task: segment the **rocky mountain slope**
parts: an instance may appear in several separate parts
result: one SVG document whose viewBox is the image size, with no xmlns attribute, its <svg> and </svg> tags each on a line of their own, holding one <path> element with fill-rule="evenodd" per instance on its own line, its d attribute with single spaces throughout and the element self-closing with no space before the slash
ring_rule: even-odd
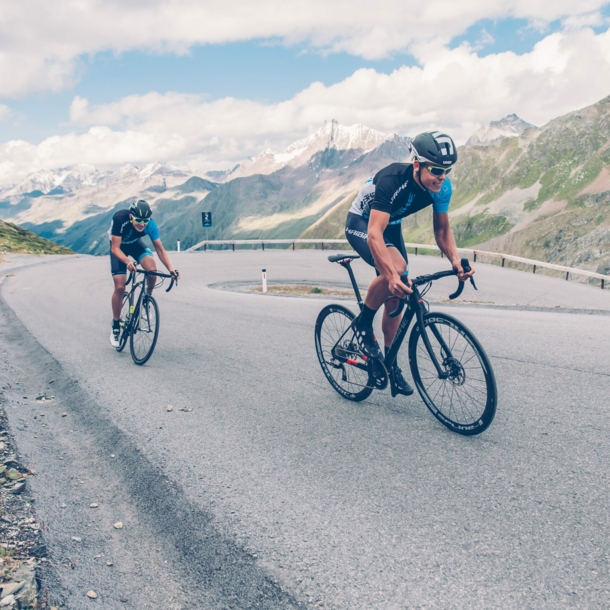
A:
<svg viewBox="0 0 610 610">
<path fill-rule="evenodd" d="M 485 145 L 506 137 L 513 137 L 522 135 L 525 130 L 534 126 L 522 120 L 515 114 L 511 114 L 498 121 L 493 121 L 474 132 L 466 143 L 466 146 L 481 145 Z"/>
<path fill-rule="evenodd" d="M 459 147 L 459 161 L 451 177 L 454 190 L 450 213 L 453 230 L 459 246 L 513 254 L 604 273 L 610 273 L 610 96 L 593 105 L 558 118 L 539 128 L 530 127 L 517 137 L 503 137 L 486 145 Z M 303 233 L 304 237 L 337 237 L 343 235 L 343 223 L 349 206 L 347 200 Z M 430 209 L 403 220 L 404 235 L 407 242 L 434 243 Z"/>
<path fill-rule="evenodd" d="M 73 254 L 72 250 L 45 239 L 12 223 L 5 222 L 0 219 L 0 254 L 9 252 L 14 253 L 39 254 Z"/>
</svg>

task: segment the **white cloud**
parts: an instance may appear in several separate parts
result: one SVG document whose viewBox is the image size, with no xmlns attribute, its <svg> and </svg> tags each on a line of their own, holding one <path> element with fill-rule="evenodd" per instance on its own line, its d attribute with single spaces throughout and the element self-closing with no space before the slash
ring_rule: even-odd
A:
<svg viewBox="0 0 610 610">
<path fill-rule="evenodd" d="M 334 118 L 345 124 L 362 123 L 382 131 L 409 134 L 432 128 L 444 129 L 462 142 L 481 124 L 515 112 L 525 120 L 540 125 L 560 115 L 596 102 L 610 93 L 610 31 L 597 35 L 589 28 L 546 36 L 530 53 L 519 56 L 511 52 L 480 57 L 466 44 L 454 50 L 440 50 L 422 67 L 403 67 L 389 75 L 362 68 L 345 80 L 332 86 L 315 83 L 283 103 L 266 105 L 258 102 L 229 98 L 211 101 L 202 96 L 177 93 L 134 95 L 106 105 L 90 106 L 86 99 L 75 97 L 70 110 L 71 120 L 86 133 L 49 138 L 38 145 L 16 140 L 0 146 L 0 183 L 12 182 L 36 169 L 57 167 L 80 162 L 107 167 L 129 162 L 140 163 L 163 160 L 201 169 L 226 167 L 268 147 L 278 150 L 321 125 L 324 120 Z"/>
<path fill-rule="evenodd" d="M 560 19 L 581 26 L 601 23 L 599 11 L 609 0 L 495 0 L 463 0 L 459 2 L 444 0 L 377 0 L 373 8 L 369 0 L 257 0 L 152 0 L 145 2 L 138 0 L 28 0 L 28 2 L 2 2 L 0 25 L 0 90 L 4 97 L 20 97 L 34 91 L 57 91 L 72 85 L 78 76 L 80 56 L 111 50 L 118 53 L 135 49 L 157 52 L 188 53 L 190 47 L 197 44 L 212 44 L 249 40 L 280 40 L 285 44 L 304 43 L 312 48 L 332 52 L 343 51 L 370 59 L 385 57 L 393 52 L 427 50 L 432 42 L 441 47 L 481 19 L 523 18 L 540 25 Z"/>
</svg>

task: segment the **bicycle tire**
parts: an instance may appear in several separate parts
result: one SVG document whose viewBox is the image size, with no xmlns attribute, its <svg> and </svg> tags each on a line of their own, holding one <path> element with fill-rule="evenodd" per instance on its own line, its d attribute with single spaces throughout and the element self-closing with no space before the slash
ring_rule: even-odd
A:
<svg viewBox="0 0 610 610">
<path fill-rule="evenodd" d="M 116 347 L 117 352 L 122 352 L 127 342 L 130 332 L 130 325 L 129 304 L 129 300 L 130 294 L 126 293 L 123 298 L 120 317 L 121 323 L 121 330 L 119 338 L 119 345 L 120 346 Z"/>
<path fill-rule="evenodd" d="M 138 365 L 142 365 L 146 363 L 152 355 L 157 341 L 159 330 L 159 311 L 158 306 L 153 296 L 145 295 L 142 300 L 141 307 L 145 308 L 148 312 L 145 320 L 141 315 L 139 311 L 135 311 L 131 326 L 130 343 L 130 349 L 133 361 Z"/>
<path fill-rule="evenodd" d="M 333 356 L 332 350 L 341 339 L 346 356 L 364 365 L 364 361 L 359 356 L 359 351 L 356 346 L 357 342 L 352 331 L 348 330 L 355 316 L 350 310 L 339 305 L 328 305 L 319 313 L 315 327 L 315 342 L 318 359 L 325 375 L 332 386 L 340 395 L 349 400 L 357 402 L 364 400 L 372 393 L 373 389 L 372 375 L 368 363 L 366 370 L 342 362 Z"/>
<path fill-rule="evenodd" d="M 421 398 L 432 413 L 441 423 L 454 432 L 464 435 L 476 435 L 486 430 L 494 419 L 497 403 L 497 387 L 492 367 L 484 350 L 472 332 L 461 322 L 449 315 L 441 313 L 429 313 L 424 316 L 424 323 L 432 348 L 441 367 L 449 376 L 445 379 L 440 378 L 422 339 L 419 324 L 414 327 L 409 340 L 409 361 L 412 375 Z M 452 358 L 448 358 L 432 329 L 433 324 L 451 351 Z"/>
</svg>

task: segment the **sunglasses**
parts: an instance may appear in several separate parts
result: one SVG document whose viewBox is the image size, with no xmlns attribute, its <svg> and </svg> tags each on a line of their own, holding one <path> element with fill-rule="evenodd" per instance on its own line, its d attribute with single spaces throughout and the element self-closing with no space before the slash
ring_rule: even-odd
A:
<svg viewBox="0 0 610 610">
<path fill-rule="evenodd" d="M 150 219 L 148 218 L 138 218 L 134 217 L 132 220 L 134 223 L 141 224 L 145 225 L 149 223 Z"/>
<path fill-rule="evenodd" d="M 452 168 L 452 167 L 447 168 L 435 166 L 425 166 L 428 171 L 433 175 L 439 177 L 437 176 L 447 175 L 451 172 Z"/>
</svg>

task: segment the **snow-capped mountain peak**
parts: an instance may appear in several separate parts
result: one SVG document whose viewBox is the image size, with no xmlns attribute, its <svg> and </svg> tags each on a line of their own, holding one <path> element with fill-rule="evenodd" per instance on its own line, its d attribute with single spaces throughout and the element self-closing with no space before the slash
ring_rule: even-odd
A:
<svg viewBox="0 0 610 610">
<path fill-rule="evenodd" d="M 17 195 L 34 192 L 47 193 L 61 189 L 62 192 L 68 192 L 89 185 L 94 184 L 101 176 L 100 172 L 93 166 L 85 164 L 78 164 L 78 165 L 50 170 L 40 170 L 30 175 L 23 181 L 5 192 L 6 194 Z"/>
<path fill-rule="evenodd" d="M 315 154 L 326 150 L 333 149 L 338 151 L 345 150 L 359 151 L 363 154 L 377 147 L 388 138 L 387 134 L 375 130 L 360 124 L 349 126 L 343 125 L 334 120 L 324 122 L 320 129 L 305 138 L 296 141 L 281 152 L 274 152 L 268 149 L 256 156 L 245 161 L 225 177 L 229 179 L 256 174 L 270 174 L 288 165 L 294 167 L 306 165 Z"/>
<path fill-rule="evenodd" d="M 516 114 L 511 114 L 500 120 L 491 122 L 487 125 L 480 128 L 472 134 L 466 143 L 466 146 L 479 145 L 485 145 L 502 138 L 507 137 L 513 137 L 521 135 L 525 130 L 534 126 L 519 118 Z"/>
</svg>

